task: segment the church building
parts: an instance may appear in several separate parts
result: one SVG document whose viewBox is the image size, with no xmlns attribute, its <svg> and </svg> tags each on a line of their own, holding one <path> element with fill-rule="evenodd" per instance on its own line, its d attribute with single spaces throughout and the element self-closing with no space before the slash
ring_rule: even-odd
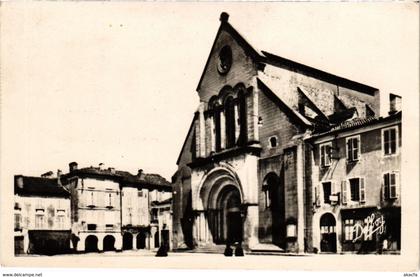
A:
<svg viewBox="0 0 420 277">
<path fill-rule="evenodd" d="M 173 249 L 191 248 L 206 249 L 221 247 L 227 244 L 241 243 L 246 251 L 280 251 L 300 253 L 307 249 L 308 238 L 312 233 L 312 225 L 308 225 L 307 207 L 312 207 L 312 199 L 305 196 L 311 189 L 307 183 L 306 168 L 311 165 L 305 158 L 308 148 L 304 140 L 314 132 L 321 133 L 347 120 L 379 116 L 379 89 L 349 80 L 267 52 L 258 50 L 249 44 L 228 21 L 229 15 L 223 12 L 220 17 L 220 26 L 196 90 L 200 100 L 177 161 L 178 169 L 173 178 Z"/>
</svg>

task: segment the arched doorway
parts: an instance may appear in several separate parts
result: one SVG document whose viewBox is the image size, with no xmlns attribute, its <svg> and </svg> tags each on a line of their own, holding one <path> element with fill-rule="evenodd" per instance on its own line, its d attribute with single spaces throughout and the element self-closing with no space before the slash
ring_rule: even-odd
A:
<svg viewBox="0 0 420 277">
<path fill-rule="evenodd" d="M 98 239 L 97 237 L 93 235 L 88 235 L 85 241 L 85 252 L 97 252 L 98 250 Z"/>
<path fill-rule="evenodd" d="M 215 209 L 209 209 L 211 215 L 209 218 L 210 229 L 212 233 L 214 242 L 219 244 L 241 242 L 243 237 L 243 225 L 241 211 L 241 198 L 240 193 L 237 187 L 233 185 L 225 185 L 217 194 L 217 200 Z"/>
<path fill-rule="evenodd" d="M 320 246 L 321 252 L 334 253 L 338 252 L 337 251 L 336 238 L 337 238 L 336 233 L 336 221 L 334 216 L 330 213 L 326 213 L 320 217 L 320 227 L 321 239 Z"/>
<path fill-rule="evenodd" d="M 286 240 L 285 219 L 285 202 L 284 185 L 281 178 L 274 172 L 270 172 L 265 176 L 262 187 L 262 192 L 264 195 L 264 212 L 268 213 L 267 215 L 271 220 L 271 234 L 267 234 L 271 237 L 272 243 L 281 247 L 285 247 Z"/>
<path fill-rule="evenodd" d="M 123 250 L 131 250 L 133 247 L 133 236 L 130 232 L 126 232 L 125 234 L 124 232 L 123 239 Z"/>
<path fill-rule="evenodd" d="M 137 249 L 145 249 L 146 245 L 146 235 L 144 231 L 142 231 L 137 235 L 136 240 L 136 245 Z"/>
<path fill-rule="evenodd" d="M 114 247 L 115 242 L 115 238 L 111 235 L 108 235 L 104 237 L 103 244 L 103 251 L 114 251 L 115 249 L 115 245 Z"/>
</svg>

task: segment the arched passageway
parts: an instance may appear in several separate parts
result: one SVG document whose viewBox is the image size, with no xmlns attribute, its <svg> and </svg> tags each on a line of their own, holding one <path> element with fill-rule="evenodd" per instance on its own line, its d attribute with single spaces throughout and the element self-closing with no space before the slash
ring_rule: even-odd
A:
<svg viewBox="0 0 420 277">
<path fill-rule="evenodd" d="M 326 213 L 321 216 L 320 221 L 321 244 L 320 246 L 321 252 L 323 252 L 336 253 L 337 251 L 336 238 L 337 240 L 336 231 L 336 221 L 334 216 L 330 213 Z"/>
<path fill-rule="evenodd" d="M 98 250 L 98 239 L 97 237 L 93 235 L 90 235 L 86 237 L 85 244 L 85 252 L 97 252 Z"/>
<path fill-rule="evenodd" d="M 228 242 L 230 243 L 241 242 L 243 237 L 243 223 L 241 211 L 241 200 L 240 193 L 237 187 L 233 185 L 225 185 L 218 193 L 211 197 L 216 197 L 216 207 L 212 209 L 209 209 L 209 226 L 215 243 L 223 244 Z"/>
<path fill-rule="evenodd" d="M 115 239 L 112 235 L 108 235 L 104 237 L 103 244 L 103 251 L 114 251 L 115 249 Z"/>
<path fill-rule="evenodd" d="M 130 232 L 126 232 L 125 234 L 124 232 L 123 239 L 123 250 L 129 250 L 133 249 L 133 236 Z"/>
<path fill-rule="evenodd" d="M 145 249 L 146 247 L 146 235 L 144 231 L 142 231 L 137 235 L 136 240 L 136 245 L 137 249 Z"/>
</svg>

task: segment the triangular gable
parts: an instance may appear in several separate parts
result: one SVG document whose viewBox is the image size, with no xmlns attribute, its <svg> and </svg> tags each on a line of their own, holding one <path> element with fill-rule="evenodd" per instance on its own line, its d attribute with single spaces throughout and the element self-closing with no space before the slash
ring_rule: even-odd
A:
<svg viewBox="0 0 420 277">
<path fill-rule="evenodd" d="M 194 123 L 196 119 L 196 116 L 194 116 L 191 123 L 188 131 L 184 141 L 180 152 L 177 159 L 176 163 L 178 166 L 180 161 L 185 148 L 189 137 L 194 130 Z M 193 143 L 195 143 L 194 141 Z"/>
<path fill-rule="evenodd" d="M 299 100 L 301 101 L 317 114 L 319 116 L 323 119 L 327 121 L 328 121 L 328 119 L 326 115 L 318 108 L 306 94 L 304 89 L 299 87 L 298 88 Z"/>
<path fill-rule="evenodd" d="M 262 53 L 258 51 L 247 42 L 242 35 L 239 34 L 227 20 L 228 17 L 226 13 L 225 18 L 222 12 L 220 22 L 221 20 L 221 24 L 218 30 L 207 59 L 206 63 L 197 86 L 196 91 L 199 91 L 201 84 L 206 72 L 209 65 L 209 62 L 214 51 L 215 46 L 222 31 L 225 31 L 230 34 L 233 38 L 244 50 L 254 61 L 260 60 Z"/>
<path fill-rule="evenodd" d="M 291 108 L 276 95 L 267 85 L 258 78 L 257 79 L 257 83 L 262 92 L 266 94 L 268 98 L 274 102 L 281 110 L 293 120 L 297 123 L 306 128 L 311 127 L 313 126 L 311 122 L 298 112 Z"/>
</svg>

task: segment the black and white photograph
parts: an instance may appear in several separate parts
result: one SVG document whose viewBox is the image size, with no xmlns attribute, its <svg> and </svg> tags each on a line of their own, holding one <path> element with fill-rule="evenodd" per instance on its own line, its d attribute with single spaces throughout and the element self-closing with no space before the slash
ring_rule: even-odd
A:
<svg viewBox="0 0 420 277">
<path fill-rule="evenodd" d="M 1 215 L 2 266 L 65 267 L 99 267 L 224 269 L 413 271 L 419 271 L 419 21 L 418 2 L 384 3 L 314 3 L 271 2 L 225 3 L 101 2 L 41 2 L 1 2 Z"/>
</svg>

